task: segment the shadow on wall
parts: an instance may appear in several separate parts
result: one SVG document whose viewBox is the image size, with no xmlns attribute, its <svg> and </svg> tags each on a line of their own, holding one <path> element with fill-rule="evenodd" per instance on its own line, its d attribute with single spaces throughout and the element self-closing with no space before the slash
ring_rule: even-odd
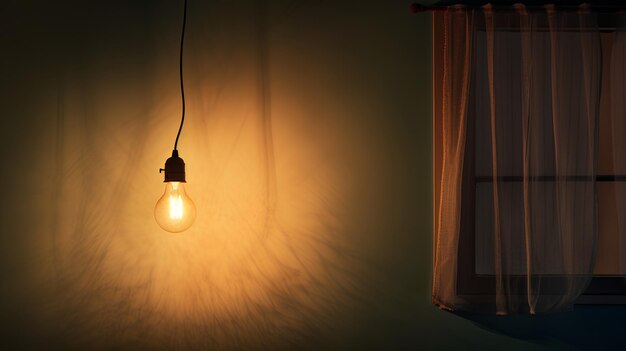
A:
<svg viewBox="0 0 626 351">
<path fill-rule="evenodd" d="M 414 175 L 429 174 L 416 166 L 416 107 L 423 97 L 415 96 L 412 60 L 418 50 L 404 41 L 418 32 L 405 8 L 388 2 L 328 2 L 264 1 L 268 18 L 259 18 L 258 1 L 190 1 L 185 47 L 187 116 L 178 149 L 187 164 L 188 191 L 199 211 L 195 225 L 182 235 L 171 235 L 160 230 L 153 217 L 153 208 L 164 189 L 158 169 L 170 154 L 179 121 L 178 58 L 181 2 L 165 0 L 136 2 L 80 1 L 50 5 L 13 2 L 0 20 L 10 33 L 0 36 L 0 47 L 15 48 L 1 59 L 10 68 L 0 83 L 7 85 L 0 97 L 2 121 L 0 159 L 14 161 L 15 172 L 0 172 L 4 198 L 20 200 L 0 205 L 0 349 L 291 349 L 358 348 L 376 338 L 381 346 L 399 332 L 388 320 L 404 325 L 416 294 L 410 287 L 420 265 L 415 263 L 430 244 L 416 245 L 415 223 L 428 223 L 430 212 L 415 210 L 420 203 L 428 204 L 426 182 L 416 181 Z"/>
<path fill-rule="evenodd" d="M 480 328 L 499 334 L 554 348 L 590 350 L 621 350 L 626 349 L 626 342 L 624 324 L 626 320 L 626 306 L 618 305 L 582 305 L 574 307 L 573 311 L 555 314 L 537 315 L 533 316 L 527 315 L 512 315 L 504 317 L 457 312 L 453 314 L 470 321 Z"/>
<path fill-rule="evenodd" d="M 58 346 L 87 349 L 100 344 L 103 348 L 164 349 L 217 349 L 285 348 L 306 343 L 314 345 L 325 324 L 347 312 L 354 303 L 351 294 L 362 295 L 365 280 L 360 271 L 366 264 L 346 242 L 345 207 L 338 202 L 350 197 L 350 186 L 339 170 L 343 155 L 332 161 L 326 151 L 346 149 L 328 137 L 312 139 L 299 133 L 293 124 L 298 123 L 315 133 L 309 114 L 283 104 L 294 98 L 278 84 L 272 86 L 281 98 L 271 102 L 270 79 L 277 80 L 282 71 L 272 74 L 268 43 L 267 2 L 259 1 L 248 6 L 225 4 L 197 5 L 190 11 L 186 63 L 188 116 L 178 149 L 187 163 L 187 188 L 200 213 L 194 226 L 181 235 L 166 234 L 155 225 L 152 210 L 163 187 L 158 169 L 169 154 L 178 121 L 179 101 L 175 74 L 176 61 L 168 55 L 178 31 L 178 16 L 164 15 L 181 10 L 177 3 L 162 4 L 145 20 L 167 45 L 149 42 L 143 50 L 128 48 L 153 33 L 138 33 L 133 40 L 119 41 L 118 35 L 129 23 L 93 29 L 101 41 L 86 43 L 85 62 L 72 65 L 59 84 L 56 117 L 40 121 L 44 136 L 41 143 L 48 146 L 36 164 L 50 179 L 34 181 L 42 186 L 41 203 L 47 194 L 50 206 L 38 216 L 51 219 L 27 230 L 37 236 L 26 244 L 33 255 L 27 276 L 32 292 L 27 295 L 41 310 L 33 313 L 42 321 L 46 334 L 59 337 Z M 108 19 L 129 20 L 111 11 Z M 288 109 L 288 120 L 281 119 L 283 109 Z"/>
</svg>

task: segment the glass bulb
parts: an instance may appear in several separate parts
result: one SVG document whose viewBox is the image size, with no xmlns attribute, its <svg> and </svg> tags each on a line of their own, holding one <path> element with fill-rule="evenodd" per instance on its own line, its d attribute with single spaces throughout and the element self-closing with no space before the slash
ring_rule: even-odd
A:
<svg viewBox="0 0 626 351">
<path fill-rule="evenodd" d="M 156 221 L 161 228 L 169 232 L 177 233 L 187 230 L 193 223 L 196 216 L 196 209 L 194 203 L 187 195 L 184 187 L 184 183 L 178 182 L 166 182 L 166 187 L 163 195 L 158 201 L 155 207 L 154 213 Z"/>
</svg>

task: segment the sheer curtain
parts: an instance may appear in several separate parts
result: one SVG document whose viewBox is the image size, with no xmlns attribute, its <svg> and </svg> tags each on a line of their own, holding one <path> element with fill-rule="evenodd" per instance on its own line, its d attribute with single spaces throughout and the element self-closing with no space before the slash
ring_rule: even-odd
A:
<svg viewBox="0 0 626 351">
<path fill-rule="evenodd" d="M 451 307 L 457 304 L 455 297 L 455 280 L 457 268 L 456 255 L 460 225 L 461 180 L 465 149 L 466 130 L 471 62 L 472 41 L 474 30 L 474 11 L 466 11 L 460 7 L 452 7 L 445 14 L 445 32 L 443 92 L 443 148 L 442 181 L 438 225 L 439 230 L 435 237 L 434 271 L 433 284 L 433 302 L 443 307 Z"/>
<path fill-rule="evenodd" d="M 445 309 L 491 312 L 502 315 L 515 312 L 542 313 L 567 309 L 586 288 L 593 272 L 597 227 L 595 183 L 601 71 L 600 38 L 596 14 L 583 6 L 574 11 L 563 12 L 551 6 L 530 10 L 520 4 L 501 10 L 488 5 L 479 10 L 452 7 L 443 13 L 445 25 L 445 62 L 443 112 L 443 155 L 438 230 L 436 234 L 433 294 L 434 303 Z M 462 259 L 463 255 L 472 257 L 470 269 L 458 271 L 468 263 Z M 459 285 L 473 283 L 470 293 Z M 480 301 L 474 298 L 477 286 L 482 297 Z"/>
</svg>

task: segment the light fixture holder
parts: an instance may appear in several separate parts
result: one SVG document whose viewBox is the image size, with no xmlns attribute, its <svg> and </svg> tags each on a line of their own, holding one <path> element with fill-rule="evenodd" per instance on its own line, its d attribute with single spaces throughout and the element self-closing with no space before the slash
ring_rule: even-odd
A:
<svg viewBox="0 0 626 351">
<path fill-rule="evenodd" d="M 159 168 L 159 173 L 164 172 L 164 182 L 180 182 L 185 183 L 185 164 L 182 158 L 180 158 L 176 149 L 172 151 L 172 156 L 166 160 L 165 164 L 165 168 Z"/>
</svg>

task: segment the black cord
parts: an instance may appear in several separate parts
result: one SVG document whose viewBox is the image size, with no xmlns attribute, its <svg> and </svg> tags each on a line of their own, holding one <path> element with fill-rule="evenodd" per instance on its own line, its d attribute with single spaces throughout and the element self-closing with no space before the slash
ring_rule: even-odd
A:
<svg viewBox="0 0 626 351">
<path fill-rule="evenodd" d="M 182 103 L 182 114 L 181 121 L 178 132 L 176 138 L 174 148 L 175 152 L 177 149 L 177 144 L 183 127 L 185 116 L 185 100 L 183 78 L 183 57 L 184 37 L 186 24 L 187 4 L 187 0 L 184 0 L 184 8 L 182 28 L 180 46 L 179 72 L 180 78 L 180 87 Z"/>
</svg>

